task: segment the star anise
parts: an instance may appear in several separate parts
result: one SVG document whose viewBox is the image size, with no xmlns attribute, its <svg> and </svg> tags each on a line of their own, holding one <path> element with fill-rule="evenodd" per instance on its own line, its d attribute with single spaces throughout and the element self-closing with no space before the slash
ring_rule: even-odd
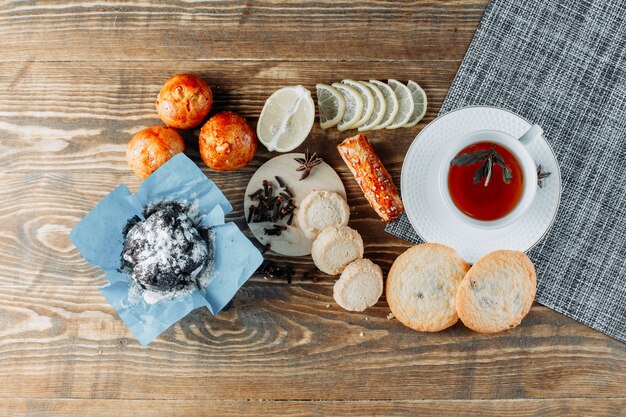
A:
<svg viewBox="0 0 626 417">
<path fill-rule="evenodd" d="M 295 170 L 302 173 L 300 180 L 304 180 L 306 178 L 310 175 L 312 169 L 323 162 L 323 159 L 317 156 L 317 154 L 315 151 L 312 155 L 307 147 L 304 158 L 295 158 L 293 159 L 301 165 Z"/>
<path fill-rule="evenodd" d="M 551 175 L 551 172 L 545 171 L 542 170 L 542 165 L 538 165 L 537 170 L 537 179 L 538 185 L 541 189 L 543 185 L 543 180 Z"/>
</svg>

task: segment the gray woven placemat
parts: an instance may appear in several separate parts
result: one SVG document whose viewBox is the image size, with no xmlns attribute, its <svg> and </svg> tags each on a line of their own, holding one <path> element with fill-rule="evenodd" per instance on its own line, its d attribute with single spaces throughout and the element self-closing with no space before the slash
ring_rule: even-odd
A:
<svg viewBox="0 0 626 417">
<path fill-rule="evenodd" d="M 562 201 L 556 220 L 550 232 L 529 254 L 537 269 L 538 277 L 537 301 L 621 341 L 626 343 L 626 22 L 626 0 L 577 0 L 557 1 L 535 0 L 493 0 L 488 7 L 439 114 L 468 105 L 492 105 L 509 109 L 542 126 L 557 155 L 563 179 Z M 415 243 L 420 241 L 404 215 L 386 228 L 388 232 Z"/>
</svg>

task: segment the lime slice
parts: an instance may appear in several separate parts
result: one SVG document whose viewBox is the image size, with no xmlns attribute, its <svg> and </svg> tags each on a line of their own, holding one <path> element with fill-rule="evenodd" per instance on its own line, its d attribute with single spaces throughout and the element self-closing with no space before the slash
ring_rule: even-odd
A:
<svg viewBox="0 0 626 417">
<path fill-rule="evenodd" d="M 386 107 L 387 109 L 385 98 L 380 88 L 374 84 L 364 81 L 361 82 L 368 87 L 373 92 L 374 102 L 374 109 L 371 116 L 363 125 L 358 128 L 359 131 L 367 131 L 372 129 L 376 127 L 383 119 L 385 115 Z"/>
<path fill-rule="evenodd" d="M 299 85 L 282 88 L 273 93 L 266 101 L 257 124 L 257 135 L 260 142 L 266 146 L 269 151 L 286 152 L 293 150 L 305 140 L 312 128 L 315 116 L 315 106 L 310 91 Z"/>
<path fill-rule="evenodd" d="M 375 102 L 373 95 L 369 88 L 360 82 L 348 79 L 342 81 L 342 83 L 348 85 L 352 87 L 359 92 L 363 101 L 363 112 L 360 118 L 357 122 L 353 127 L 359 127 L 366 123 L 369 119 L 373 111 Z"/>
<path fill-rule="evenodd" d="M 320 128 L 325 129 L 334 126 L 342 120 L 346 107 L 345 100 L 342 94 L 332 86 L 320 83 L 316 85 L 317 98 L 320 122 Z"/>
<path fill-rule="evenodd" d="M 404 126 L 409 121 L 414 109 L 414 104 L 411 92 L 407 86 L 394 79 L 389 79 L 388 84 L 393 90 L 398 100 L 399 107 L 397 115 L 391 124 L 386 127 L 388 129 L 395 129 Z"/>
<path fill-rule="evenodd" d="M 411 127 L 416 125 L 424 116 L 426 112 L 427 108 L 427 98 L 426 94 L 422 88 L 414 81 L 410 80 L 407 85 L 411 93 L 414 104 L 414 109 L 412 114 L 408 121 L 403 127 Z"/>
<path fill-rule="evenodd" d="M 386 107 L 383 118 L 378 125 L 372 128 L 372 130 L 376 130 L 385 128 L 393 122 L 398 112 L 399 107 L 398 100 L 392 88 L 388 85 L 380 81 L 376 80 L 370 80 L 370 84 L 371 83 L 379 88 L 384 96 Z"/>
<path fill-rule="evenodd" d="M 346 104 L 346 110 L 342 120 L 337 127 L 339 131 L 344 131 L 353 128 L 360 119 L 363 111 L 363 101 L 358 91 L 354 88 L 348 85 L 340 83 L 334 83 L 331 85 L 343 94 Z"/>
</svg>

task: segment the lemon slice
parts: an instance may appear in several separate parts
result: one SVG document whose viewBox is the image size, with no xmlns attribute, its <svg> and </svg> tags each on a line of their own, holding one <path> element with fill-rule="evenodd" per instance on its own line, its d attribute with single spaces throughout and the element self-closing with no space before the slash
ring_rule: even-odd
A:
<svg viewBox="0 0 626 417">
<path fill-rule="evenodd" d="M 257 135 L 259 140 L 269 151 L 288 152 L 294 149 L 304 141 L 310 132 L 314 123 L 315 113 L 314 103 L 310 91 L 299 85 L 282 88 L 274 92 L 266 101 L 257 124 Z"/>
<path fill-rule="evenodd" d="M 361 117 L 353 127 L 359 127 L 365 124 L 369 119 L 374 109 L 374 105 L 375 103 L 373 95 L 369 88 L 360 82 L 348 79 L 342 81 L 342 83 L 348 85 L 352 87 L 360 93 L 363 100 L 363 111 Z"/>
<path fill-rule="evenodd" d="M 359 131 L 367 131 L 372 129 L 376 127 L 383 119 L 387 108 L 385 98 L 380 88 L 370 82 L 362 81 L 362 83 L 368 87 L 373 92 L 374 102 L 374 109 L 371 116 L 363 125 L 358 128 Z"/>
<path fill-rule="evenodd" d="M 346 107 L 345 99 L 341 93 L 333 87 L 329 85 L 320 83 L 316 85 L 317 98 L 320 122 L 320 128 L 325 129 L 334 126 L 340 122 L 344 115 Z"/>
<path fill-rule="evenodd" d="M 426 112 L 427 108 L 427 98 L 426 94 L 422 88 L 414 81 L 410 80 L 407 85 L 411 93 L 414 104 L 414 109 L 412 114 L 408 121 L 403 127 L 411 127 L 416 125 L 424 116 Z"/>
<path fill-rule="evenodd" d="M 334 83 L 331 85 L 343 94 L 346 104 L 346 110 L 342 120 L 337 127 L 339 131 L 344 131 L 353 128 L 360 119 L 362 115 L 364 105 L 360 94 L 356 89 L 348 85 L 340 83 Z"/>
<path fill-rule="evenodd" d="M 391 124 L 386 127 L 388 129 L 395 129 L 404 126 L 409 121 L 414 109 L 414 104 L 411 92 L 407 86 L 394 79 L 389 79 L 388 84 L 393 90 L 398 100 L 399 107 L 397 115 Z"/>
<path fill-rule="evenodd" d="M 385 128 L 393 122 L 398 112 L 399 105 L 398 100 L 392 88 L 388 85 L 380 81 L 376 80 L 370 80 L 370 83 L 378 87 L 381 91 L 384 97 L 386 106 L 385 112 L 383 118 L 378 125 L 372 128 L 372 130 L 376 130 Z"/>
</svg>

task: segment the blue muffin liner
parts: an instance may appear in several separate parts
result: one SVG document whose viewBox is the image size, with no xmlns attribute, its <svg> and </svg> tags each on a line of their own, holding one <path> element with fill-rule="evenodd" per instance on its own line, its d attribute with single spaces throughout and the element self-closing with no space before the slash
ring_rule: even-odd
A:
<svg viewBox="0 0 626 417">
<path fill-rule="evenodd" d="M 259 251 L 233 222 L 225 223 L 224 218 L 233 208 L 218 187 L 188 157 L 181 153 L 173 157 L 145 180 L 134 195 L 125 185 L 121 185 L 112 191 L 73 228 L 70 235 L 72 241 L 86 260 L 102 269 L 110 282 L 100 289 L 103 294 L 142 345 L 146 345 L 173 324 L 198 307 L 207 307 L 212 314 L 218 314 L 262 263 L 263 257 Z M 127 274 L 119 271 L 121 254 L 123 246 L 123 231 L 129 220 L 135 216 L 142 218 L 142 210 L 148 204 L 166 200 L 172 200 L 192 203 L 197 209 L 201 225 L 211 229 L 214 240 L 214 258 L 213 276 L 207 286 L 188 295 L 160 301 L 154 304 L 148 304 L 140 297 L 128 297 L 132 278 Z"/>
</svg>

